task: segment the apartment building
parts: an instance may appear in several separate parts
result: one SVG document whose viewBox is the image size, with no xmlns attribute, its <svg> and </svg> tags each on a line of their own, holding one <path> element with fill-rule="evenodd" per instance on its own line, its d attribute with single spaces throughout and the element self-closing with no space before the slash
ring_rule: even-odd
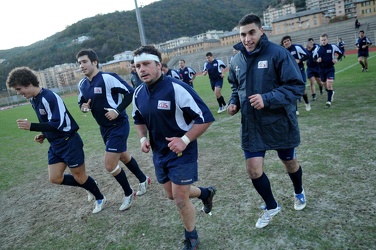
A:
<svg viewBox="0 0 376 250">
<path fill-rule="evenodd" d="M 264 25 L 267 26 L 271 26 L 272 22 L 276 19 L 286 15 L 296 13 L 296 8 L 294 3 L 290 4 L 283 5 L 281 8 L 277 8 L 269 6 L 266 11 L 263 12 Z"/>
<path fill-rule="evenodd" d="M 274 20 L 272 23 L 272 35 L 278 35 L 300 30 L 321 26 L 326 22 L 324 14 L 321 10 L 314 9 L 316 10 L 309 10 L 298 12 L 294 14 L 289 14 Z"/>
</svg>

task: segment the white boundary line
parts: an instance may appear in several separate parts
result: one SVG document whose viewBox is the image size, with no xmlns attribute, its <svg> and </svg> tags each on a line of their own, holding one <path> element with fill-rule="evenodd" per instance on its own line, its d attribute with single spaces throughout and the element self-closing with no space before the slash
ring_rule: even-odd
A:
<svg viewBox="0 0 376 250">
<path fill-rule="evenodd" d="M 354 64 L 347 67 L 339 71 L 336 71 L 335 75 L 336 74 L 340 73 L 346 70 L 355 66 L 360 65 L 358 61 L 357 63 L 354 63 Z M 369 59 L 370 59 L 376 56 L 376 55 L 374 55 L 368 58 Z"/>
</svg>

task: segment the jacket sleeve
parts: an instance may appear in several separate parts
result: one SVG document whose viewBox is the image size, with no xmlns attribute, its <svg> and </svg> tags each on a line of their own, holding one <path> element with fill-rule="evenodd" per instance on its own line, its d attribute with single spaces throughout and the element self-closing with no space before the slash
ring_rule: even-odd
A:
<svg viewBox="0 0 376 250">
<path fill-rule="evenodd" d="M 265 106 L 273 109 L 296 103 L 297 99 L 298 99 L 304 94 L 305 86 L 298 65 L 292 55 L 286 52 L 286 56 L 280 55 L 280 63 L 274 66 L 277 67 L 275 71 L 279 73 L 279 87 L 275 88 L 270 92 L 262 94 L 263 101 Z"/>
<path fill-rule="evenodd" d="M 239 110 L 240 108 L 240 101 L 239 97 L 238 92 L 239 83 L 236 77 L 236 72 L 234 68 L 234 64 L 230 64 L 229 74 L 228 77 L 228 81 L 230 85 L 232 92 L 230 97 L 229 104 L 234 104 L 236 105 Z"/>
</svg>

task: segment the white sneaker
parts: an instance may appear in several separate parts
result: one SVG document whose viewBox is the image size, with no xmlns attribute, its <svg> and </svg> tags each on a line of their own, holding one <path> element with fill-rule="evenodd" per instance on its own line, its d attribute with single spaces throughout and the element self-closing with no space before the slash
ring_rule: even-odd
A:
<svg viewBox="0 0 376 250">
<path fill-rule="evenodd" d="M 308 104 L 305 104 L 306 111 L 310 111 L 311 110 L 311 106 L 309 102 Z"/>
<path fill-rule="evenodd" d="M 119 209 L 121 211 L 123 211 L 129 209 L 132 203 L 134 196 L 135 198 L 136 193 L 132 190 L 132 194 L 128 196 L 124 197 L 123 203 L 122 204 Z"/>
<path fill-rule="evenodd" d="M 105 196 L 104 195 L 102 200 L 96 200 L 95 205 L 95 207 L 93 211 L 91 212 L 95 214 L 103 210 L 104 206 L 106 202 L 107 201 Z"/>
<path fill-rule="evenodd" d="M 149 178 L 147 175 L 146 180 L 146 181 L 139 184 L 139 186 L 138 190 L 136 194 L 138 196 L 144 195 L 146 192 L 147 186 L 149 186 L 151 182 L 150 176 Z"/>
<path fill-rule="evenodd" d="M 268 210 L 269 209 L 265 208 L 264 209 L 260 215 L 260 217 L 257 222 L 256 224 L 256 228 L 262 228 L 266 226 L 267 226 L 274 216 L 278 214 L 281 210 L 281 208 L 279 204 L 277 204 L 277 208 Z"/>
<path fill-rule="evenodd" d="M 329 101 L 327 101 L 326 104 L 327 107 L 330 107 L 331 106 L 331 102 Z"/>
<path fill-rule="evenodd" d="M 301 194 L 294 194 L 294 209 L 297 210 L 301 210 L 305 208 L 306 206 L 306 201 L 304 189 L 303 190 Z"/>
<path fill-rule="evenodd" d="M 219 113 L 221 113 L 227 110 L 227 106 L 228 105 L 219 107 L 218 112 Z"/>
</svg>

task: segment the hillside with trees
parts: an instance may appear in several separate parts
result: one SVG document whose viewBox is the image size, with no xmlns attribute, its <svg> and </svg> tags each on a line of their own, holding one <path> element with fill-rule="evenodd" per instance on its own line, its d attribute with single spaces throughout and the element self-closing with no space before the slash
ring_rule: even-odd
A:
<svg viewBox="0 0 376 250">
<path fill-rule="evenodd" d="M 35 70 L 41 70 L 61 64 L 75 62 L 75 54 L 82 48 L 93 48 L 97 53 L 102 63 L 112 60 L 114 55 L 129 50 L 133 50 L 141 45 L 135 10 L 110 13 L 87 18 L 69 26 L 64 30 L 29 46 L 12 48 L 8 50 L 0 50 L 0 59 L 6 59 L 0 66 L 0 90 L 4 89 L 6 78 L 10 70 L 19 66 L 27 66 Z M 155 44 L 185 36 L 193 36 L 211 30 L 217 30 L 230 31 L 236 26 L 240 18 L 248 13 L 254 13 L 262 17 L 262 11 L 267 8 L 270 4 L 275 5 L 285 4 L 294 1 L 260 0 L 215 0 L 211 1 L 191 0 L 183 2 L 174 0 L 162 0 L 140 8 L 147 44 Z M 82 36 L 87 36 L 91 39 L 79 44 L 72 41 Z M 6 40 L 6 34 L 2 34 L 2 38 Z"/>
</svg>

